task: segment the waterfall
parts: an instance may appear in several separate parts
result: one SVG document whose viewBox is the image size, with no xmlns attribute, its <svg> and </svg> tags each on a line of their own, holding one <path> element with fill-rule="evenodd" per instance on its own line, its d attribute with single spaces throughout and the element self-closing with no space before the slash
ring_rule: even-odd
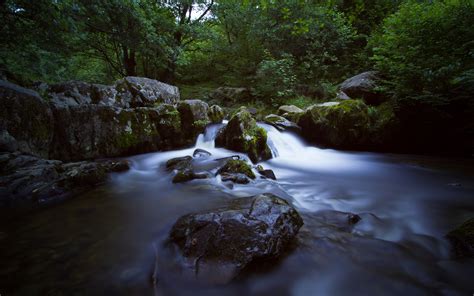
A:
<svg viewBox="0 0 474 296">
<path fill-rule="evenodd" d="M 196 148 L 206 148 L 210 149 L 215 148 L 215 139 L 219 130 L 227 123 L 225 122 L 221 123 L 223 124 L 212 124 L 207 126 L 204 133 L 203 134 L 199 134 L 196 140 L 195 147 Z"/>
</svg>

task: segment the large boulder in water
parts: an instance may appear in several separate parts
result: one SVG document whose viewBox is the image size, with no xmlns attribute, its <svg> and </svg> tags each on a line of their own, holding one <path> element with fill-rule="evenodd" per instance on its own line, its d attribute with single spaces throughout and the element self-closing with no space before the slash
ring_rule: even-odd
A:
<svg viewBox="0 0 474 296">
<path fill-rule="evenodd" d="M 447 237 L 453 245 L 454 253 L 457 257 L 474 257 L 474 218 L 471 218 L 455 229 L 447 234 Z"/>
<path fill-rule="evenodd" d="M 205 128 L 210 122 L 208 115 L 209 106 L 206 102 L 199 100 L 185 100 L 178 103 L 178 110 L 180 114 L 183 137 L 188 140 L 188 144 L 194 143 L 196 139 L 197 135 L 204 132 Z"/>
<path fill-rule="evenodd" d="M 340 88 L 341 94 L 339 94 L 339 97 L 345 97 L 344 94 L 353 99 L 363 99 L 367 104 L 374 105 L 378 105 L 384 101 L 384 97 L 377 89 L 380 84 L 380 80 L 379 73 L 375 71 L 367 71 L 369 72 L 364 72 L 348 79 L 341 83 Z"/>
<path fill-rule="evenodd" d="M 219 147 L 224 147 L 236 151 L 246 153 L 253 162 L 270 159 L 272 156 L 271 151 L 267 144 L 267 132 L 262 128 L 257 126 L 255 119 L 253 119 L 251 115 L 245 108 L 241 108 L 239 112 L 234 115 L 226 126 L 220 130 L 216 138 L 216 145 Z"/>
<path fill-rule="evenodd" d="M 47 103 L 36 92 L 5 81 L 0 81 L 0 151 L 19 151 L 41 157 L 48 158 L 50 144 L 53 136 L 53 115 Z"/>
<path fill-rule="evenodd" d="M 194 269 L 198 278 L 205 280 L 207 276 L 220 276 L 223 282 L 229 281 L 250 263 L 260 260 L 276 258 L 282 255 L 294 239 L 304 222 L 296 210 L 286 201 L 272 194 L 263 194 L 256 196 L 234 200 L 229 207 L 197 214 L 190 214 L 180 217 L 171 229 L 170 240 L 178 246 L 185 258 L 192 262 L 191 269 Z"/>
<path fill-rule="evenodd" d="M 225 112 L 224 111 L 220 106 L 216 105 L 212 105 L 209 109 L 208 112 L 208 116 L 211 122 L 214 123 L 221 123 L 225 116 Z"/>
<path fill-rule="evenodd" d="M 367 143 L 367 139 L 370 135 L 370 120 L 368 108 L 363 101 L 357 100 L 347 100 L 340 102 L 329 102 L 308 107 L 305 112 L 301 117 L 298 123 L 302 130 L 302 135 L 307 139 L 322 145 L 338 148 L 346 148 L 350 149 L 359 147 Z"/>
</svg>

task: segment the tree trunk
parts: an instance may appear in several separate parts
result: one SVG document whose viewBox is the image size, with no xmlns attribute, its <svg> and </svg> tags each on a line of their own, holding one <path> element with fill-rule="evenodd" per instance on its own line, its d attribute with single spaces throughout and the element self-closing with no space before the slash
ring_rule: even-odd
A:
<svg viewBox="0 0 474 296">
<path fill-rule="evenodd" d="M 126 76 L 136 76 L 136 62 L 135 51 L 133 50 L 128 50 L 128 48 L 124 46 L 123 49 L 123 63 L 125 71 Z"/>
</svg>

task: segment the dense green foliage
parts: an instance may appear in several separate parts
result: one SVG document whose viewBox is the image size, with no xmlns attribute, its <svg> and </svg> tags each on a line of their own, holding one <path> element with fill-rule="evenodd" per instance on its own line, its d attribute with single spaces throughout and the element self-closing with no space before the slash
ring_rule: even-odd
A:
<svg viewBox="0 0 474 296">
<path fill-rule="evenodd" d="M 57 82 L 74 79 L 107 84 L 123 76 L 145 76 L 181 86 L 185 97 L 203 97 L 211 90 L 219 86 L 245 87 L 251 89 L 254 102 L 245 102 L 252 105 L 269 106 L 271 111 L 282 104 L 294 104 L 305 107 L 316 102 L 334 100 L 338 83 L 349 77 L 366 70 L 377 70 L 386 78 L 379 91 L 391 101 L 400 120 L 400 130 L 412 132 L 414 141 L 426 141 L 418 134 L 428 134 L 432 139 L 442 133 L 459 138 L 469 139 L 474 129 L 470 118 L 473 113 L 474 71 L 474 6 L 470 0 L 280 0 L 161 0 L 59 0 L 6 0 L 0 2 L 1 25 L 0 30 L 0 72 L 10 80 L 27 85 L 35 81 Z"/>
</svg>

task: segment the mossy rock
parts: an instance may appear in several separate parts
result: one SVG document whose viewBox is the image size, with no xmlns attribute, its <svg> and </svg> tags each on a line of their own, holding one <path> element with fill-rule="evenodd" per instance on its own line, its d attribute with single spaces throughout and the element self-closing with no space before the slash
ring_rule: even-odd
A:
<svg viewBox="0 0 474 296">
<path fill-rule="evenodd" d="M 447 234 L 447 238 L 449 239 L 453 246 L 454 250 L 453 250 L 456 257 L 474 257 L 474 217 L 465 222 L 457 228 Z"/>
<path fill-rule="evenodd" d="M 253 162 L 270 159 L 272 156 L 271 151 L 267 144 L 267 132 L 262 128 L 257 126 L 255 119 L 253 119 L 251 115 L 245 108 L 241 108 L 231 119 L 227 125 L 219 131 L 218 135 L 216 138 L 216 145 L 219 147 L 224 147 L 236 151 L 246 153 Z"/>
<path fill-rule="evenodd" d="M 221 123 L 225 116 L 225 112 L 224 111 L 221 107 L 217 105 L 214 105 L 209 108 L 208 115 L 209 118 L 212 123 Z"/>
<path fill-rule="evenodd" d="M 252 170 L 249 164 L 242 160 L 237 160 L 231 159 L 226 162 L 224 166 L 219 169 L 217 173 L 220 174 L 243 174 L 252 179 L 255 179 L 255 175 Z"/>
<path fill-rule="evenodd" d="M 187 100 L 181 101 L 178 105 L 178 110 L 180 115 L 181 127 L 181 132 L 184 137 L 185 141 L 189 144 L 193 143 L 196 139 L 197 135 L 204 132 L 206 125 L 210 123 L 208 112 L 209 108 L 208 104 L 200 100 Z"/>
<path fill-rule="evenodd" d="M 299 120 L 298 124 L 302 129 L 302 133 L 305 138 L 316 143 L 336 148 L 344 148 L 346 149 L 359 148 L 367 143 L 370 133 L 371 120 L 367 106 L 363 101 L 357 100 L 347 100 L 342 102 L 328 102 L 323 104 L 319 104 L 308 107 Z"/>
</svg>

